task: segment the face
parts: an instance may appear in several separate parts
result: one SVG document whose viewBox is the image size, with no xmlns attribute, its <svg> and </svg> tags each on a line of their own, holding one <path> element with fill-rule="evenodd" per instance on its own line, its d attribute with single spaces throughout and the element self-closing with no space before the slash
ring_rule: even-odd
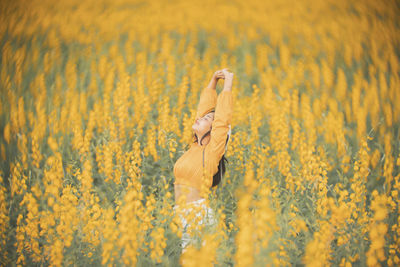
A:
<svg viewBox="0 0 400 267">
<path fill-rule="evenodd" d="M 197 136 L 202 136 L 210 130 L 211 128 L 212 123 L 214 119 L 214 112 L 211 112 L 200 118 L 193 124 L 192 128 L 194 132 L 195 132 Z"/>
</svg>

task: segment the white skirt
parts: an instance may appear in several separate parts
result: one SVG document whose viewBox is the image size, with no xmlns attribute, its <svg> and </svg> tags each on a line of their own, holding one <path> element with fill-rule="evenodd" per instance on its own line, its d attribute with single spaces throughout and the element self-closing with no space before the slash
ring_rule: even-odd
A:
<svg viewBox="0 0 400 267">
<path fill-rule="evenodd" d="M 195 236 L 189 232 L 194 232 L 198 230 L 198 226 L 206 227 L 215 225 L 216 223 L 215 214 L 213 209 L 205 204 L 205 198 L 200 199 L 192 202 L 187 203 L 186 208 L 179 209 L 179 205 L 174 205 L 174 212 L 177 212 L 180 218 L 181 223 L 182 235 L 181 242 L 182 240 L 181 246 L 183 250 L 191 243 L 195 240 Z M 197 209 L 197 213 L 191 216 L 189 215 Z M 194 218 L 190 220 L 187 218 Z M 176 211 L 179 210 L 179 212 Z"/>
</svg>

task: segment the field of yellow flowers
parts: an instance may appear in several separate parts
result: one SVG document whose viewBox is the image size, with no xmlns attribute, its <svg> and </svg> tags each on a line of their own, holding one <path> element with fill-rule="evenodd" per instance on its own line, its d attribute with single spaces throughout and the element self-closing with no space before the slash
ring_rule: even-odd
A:
<svg viewBox="0 0 400 267">
<path fill-rule="evenodd" d="M 211 266 L 380 266 L 400 266 L 400 217 L 399 208 L 400 174 L 400 3 L 395 0 L 325 1 L 309 0 L 249 1 L 182 0 L 164 1 L 90 0 L 86 1 L 17 0 L 0 2 L 0 137 L 0 266 Z M 216 211 L 217 227 L 199 237 L 208 245 L 190 247 L 182 254 L 179 245 L 181 233 L 172 209 L 175 204 L 173 167 L 192 139 L 191 127 L 201 91 L 208 83 L 214 72 L 226 67 L 234 71 L 232 136 L 227 151 L 227 171 L 219 186 L 209 191 L 209 205 Z M 218 93 L 222 87 L 222 80 L 217 88 Z"/>
</svg>

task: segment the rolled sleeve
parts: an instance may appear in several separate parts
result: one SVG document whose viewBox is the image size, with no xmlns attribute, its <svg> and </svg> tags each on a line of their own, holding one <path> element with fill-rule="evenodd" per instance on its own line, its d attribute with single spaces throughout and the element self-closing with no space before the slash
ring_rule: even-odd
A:
<svg viewBox="0 0 400 267">
<path fill-rule="evenodd" d="M 211 111 L 214 110 L 217 102 L 217 94 L 215 89 L 212 89 L 208 87 L 205 87 L 202 92 L 200 98 L 199 104 L 197 109 L 196 120 L 201 117 L 202 117 Z"/>
<path fill-rule="evenodd" d="M 225 152 L 225 147 L 227 139 L 227 135 L 230 128 L 232 113 L 232 95 L 231 91 L 222 91 L 218 97 L 216 107 L 214 118 L 212 125 L 211 136 L 207 151 L 210 159 L 215 158 L 216 167 Z"/>
</svg>

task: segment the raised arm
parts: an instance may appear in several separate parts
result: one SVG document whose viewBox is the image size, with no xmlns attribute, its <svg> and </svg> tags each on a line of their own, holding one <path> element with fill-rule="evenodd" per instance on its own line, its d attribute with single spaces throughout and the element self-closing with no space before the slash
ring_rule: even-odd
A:
<svg viewBox="0 0 400 267">
<path fill-rule="evenodd" d="M 223 77 L 222 71 L 216 71 L 213 75 L 207 87 L 203 89 L 200 96 L 200 100 L 197 108 L 197 112 L 195 120 L 196 120 L 201 117 L 202 117 L 211 111 L 215 110 L 217 99 L 216 86 L 219 79 Z"/>
<path fill-rule="evenodd" d="M 219 162 L 222 156 L 225 152 L 225 145 L 227 140 L 227 136 L 231 122 L 232 112 L 232 94 L 230 90 L 223 90 L 219 95 L 217 101 L 214 119 L 212 123 L 212 127 L 210 135 L 210 141 L 206 148 L 207 154 L 214 156 L 214 159 Z"/>
<path fill-rule="evenodd" d="M 222 156 L 225 152 L 225 146 L 229 129 L 231 122 L 232 113 L 233 107 L 233 103 L 231 88 L 232 90 L 233 73 L 226 72 L 225 77 L 224 90 L 218 95 L 214 119 L 212 125 L 212 129 L 210 135 L 211 136 L 209 144 L 207 146 L 208 154 L 213 155 L 215 160 L 219 162 Z"/>
<path fill-rule="evenodd" d="M 196 120 L 201 117 L 202 117 L 211 111 L 215 109 L 216 104 L 217 100 L 217 95 L 216 90 L 208 87 L 205 87 L 201 93 L 200 98 L 200 100 L 197 108 L 197 112 L 195 120 Z"/>
</svg>

